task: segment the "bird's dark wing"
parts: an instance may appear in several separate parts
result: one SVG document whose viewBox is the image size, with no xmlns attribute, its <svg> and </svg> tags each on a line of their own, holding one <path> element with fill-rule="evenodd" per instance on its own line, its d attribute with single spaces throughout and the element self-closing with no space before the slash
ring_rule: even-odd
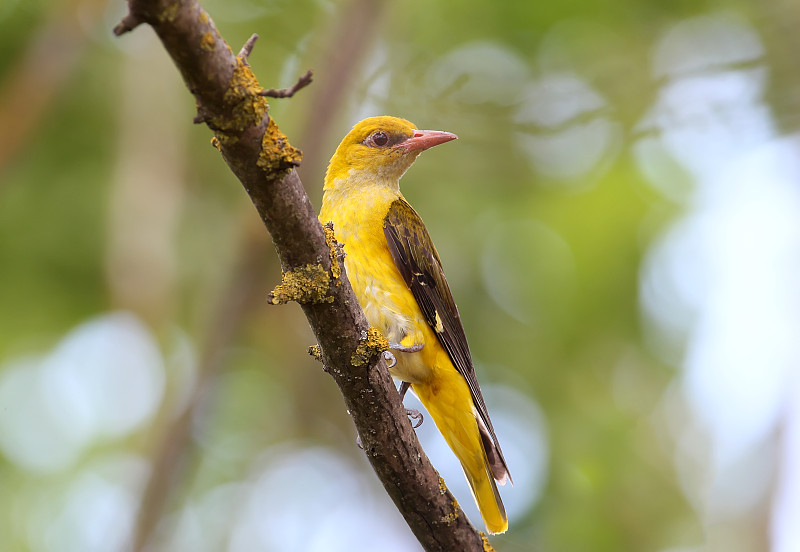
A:
<svg viewBox="0 0 800 552">
<path fill-rule="evenodd" d="M 392 203 L 384 220 L 384 231 L 393 260 L 442 346 L 447 352 L 454 366 L 466 381 L 481 421 L 490 435 L 485 435 L 483 427 L 481 432 L 488 458 L 496 479 L 503 480 L 508 471 L 483 398 L 479 387 L 464 330 L 438 255 L 430 237 L 419 215 L 402 197 Z M 490 436 L 491 442 L 485 440 Z"/>
</svg>

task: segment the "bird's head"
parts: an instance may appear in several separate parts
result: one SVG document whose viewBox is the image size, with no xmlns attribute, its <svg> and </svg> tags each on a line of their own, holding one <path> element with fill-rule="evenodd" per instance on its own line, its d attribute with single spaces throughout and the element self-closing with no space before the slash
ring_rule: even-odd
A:
<svg viewBox="0 0 800 552">
<path fill-rule="evenodd" d="M 455 134 L 441 131 L 419 130 L 407 120 L 389 116 L 380 116 L 368 118 L 356 124 L 341 142 L 330 162 L 325 179 L 325 189 L 334 188 L 339 182 L 363 182 L 376 183 L 383 182 L 396 186 L 398 181 L 422 151 L 434 146 L 458 138 Z"/>
</svg>

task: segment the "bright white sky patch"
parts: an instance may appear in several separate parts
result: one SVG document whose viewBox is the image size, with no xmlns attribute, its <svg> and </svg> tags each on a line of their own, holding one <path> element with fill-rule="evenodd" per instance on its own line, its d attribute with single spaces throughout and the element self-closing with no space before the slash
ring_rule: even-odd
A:
<svg viewBox="0 0 800 552">
<path fill-rule="evenodd" d="M 12 362 L 0 372 L 0 402 L 4 407 L 0 415 L 0 448 L 7 457 L 27 469 L 38 471 L 51 471 L 68 467 L 95 438 L 102 437 L 121 437 L 133 431 L 152 416 L 160 404 L 165 380 L 163 361 L 154 338 L 139 320 L 127 313 L 112 313 L 92 320 L 70 331 L 48 356 Z"/>
<path fill-rule="evenodd" d="M 263 467 L 249 486 L 250 491 L 239 511 L 232 517 L 235 521 L 228 548 L 228 552 L 254 552 L 280 549 L 285 552 L 344 552 L 379 549 L 386 552 L 417 552 L 420 547 L 388 497 L 383 491 L 372 486 L 374 476 L 370 469 L 362 470 L 330 449 L 319 447 L 309 448 L 275 447 L 266 453 L 262 461 Z"/>
<path fill-rule="evenodd" d="M 462 45 L 446 54 L 432 64 L 426 75 L 425 87 L 431 97 L 437 98 L 449 93 L 452 100 L 469 104 L 478 104 L 487 103 L 501 105 L 509 105 L 515 103 L 518 90 L 523 86 L 528 77 L 529 70 L 524 60 L 512 50 L 501 44 L 485 41 L 477 41 Z"/>
<path fill-rule="evenodd" d="M 520 103 L 512 119 L 519 129 L 516 134 L 520 149 L 528 156 L 532 169 L 546 176 L 562 179 L 573 179 L 584 175 L 597 167 L 612 149 L 618 149 L 621 130 L 619 125 L 601 111 L 607 106 L 606 100 L 578 75 L 569 71 L 546 73 L 541 79 L 532 82 L 522 90 Z"/>
<path fill-rule="evenodd" d="M 644 124 L 657 131 L 661 148 L 681 164 L 693 181 L 685 215 L 652 252 L 642 275 L 643 304 L 649 317 L 669 333 L 685 331 L 686 349 L 680 383 L 692 423 L 675 426 L 679 445 L 678 467 L 686 490 L 711 532 L 714 522 L 748 514 L 770 488 L 774 466 L 790 464 L 788 457 L 775 459 L 775 434 L 784 418 L 792 389 L 796 388 L 800 363 L 800 152 L 800 138 L 777 138 L 769 109 L 762 98 L 767 75 L 761 66 L 731 67 L 732 63 L 751 62 L 763 52 L 756 34 L 741 21 L 723 14 L 690 19 L 674 26 L 655 50 L 655 74 L 670 78 Z M 780 493 L 772 529 L 781 535 L 784 550 L 800 550 L 800 525 L 789 531 L 779 520 L 798 517 L 796 497 Z M 641 154 L 640 162 L 647 163 L 655 157 Z"/>
</svg>

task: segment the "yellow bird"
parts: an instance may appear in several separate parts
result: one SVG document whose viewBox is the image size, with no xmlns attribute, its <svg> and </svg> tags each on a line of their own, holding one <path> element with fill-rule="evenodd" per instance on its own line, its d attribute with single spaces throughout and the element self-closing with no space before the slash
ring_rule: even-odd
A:
<svg viewBox="0 0 800 552">
<path fill-rule="evenodd" d="M 509 525 L 496 483 L 505 484 L 510 476 L 478 384 L 465 334 L 437 252 L 421 219 L 399 191 L 399 180 L 423 150 L 456 139 L 456 135 L 448 132 L 419 130 L 409 121 L 393 117 L 383 116 L 364 119 L 342 141 L 331 160 L 325 178 L 320 222 L 333 222 L 337 240 L 344 243 L 346 270 L 352 286 L 370 324 L 382 332 L 396 353 L 390 374 L 402 381 L 401 394 L 411 387 L 430 414 L 442 435 L 459 460 L 489 533 L 503 533 Z"/>
</svg>

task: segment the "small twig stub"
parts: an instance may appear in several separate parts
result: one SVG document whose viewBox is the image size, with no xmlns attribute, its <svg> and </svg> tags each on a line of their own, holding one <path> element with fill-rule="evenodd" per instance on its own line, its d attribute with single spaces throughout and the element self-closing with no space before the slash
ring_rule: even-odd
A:
<svg viewBox="0 0 800 552">
<path fill-rule="evenodd" d="M 291 98 L 296 92 L 309 85 L 312 81 L 313 72 L 309 69 L 304 75 L 300 77 L 294 85 L 288 88 L 278 89 L 266 89 L 259 92 L 260 97 L 261 96 L 276 98 Z"/>
<path fill-rule="evenodd" d="M 248 59 L 254 47 L 255 43 L 259 37 L 259 35 L 254 33 L 250 37 L 245 43 L 242 47 L 238 55 L 238 57 L 242 59 L 243 62 L 247 64 Z"/>
<path fill-rule="evenodd" d="M 121 35 L 131 31 L 143 22 L 131 13 L 129 13 L 114 27 L 113 32 L 115 36 L 121 36 Z"/>
</svg>

